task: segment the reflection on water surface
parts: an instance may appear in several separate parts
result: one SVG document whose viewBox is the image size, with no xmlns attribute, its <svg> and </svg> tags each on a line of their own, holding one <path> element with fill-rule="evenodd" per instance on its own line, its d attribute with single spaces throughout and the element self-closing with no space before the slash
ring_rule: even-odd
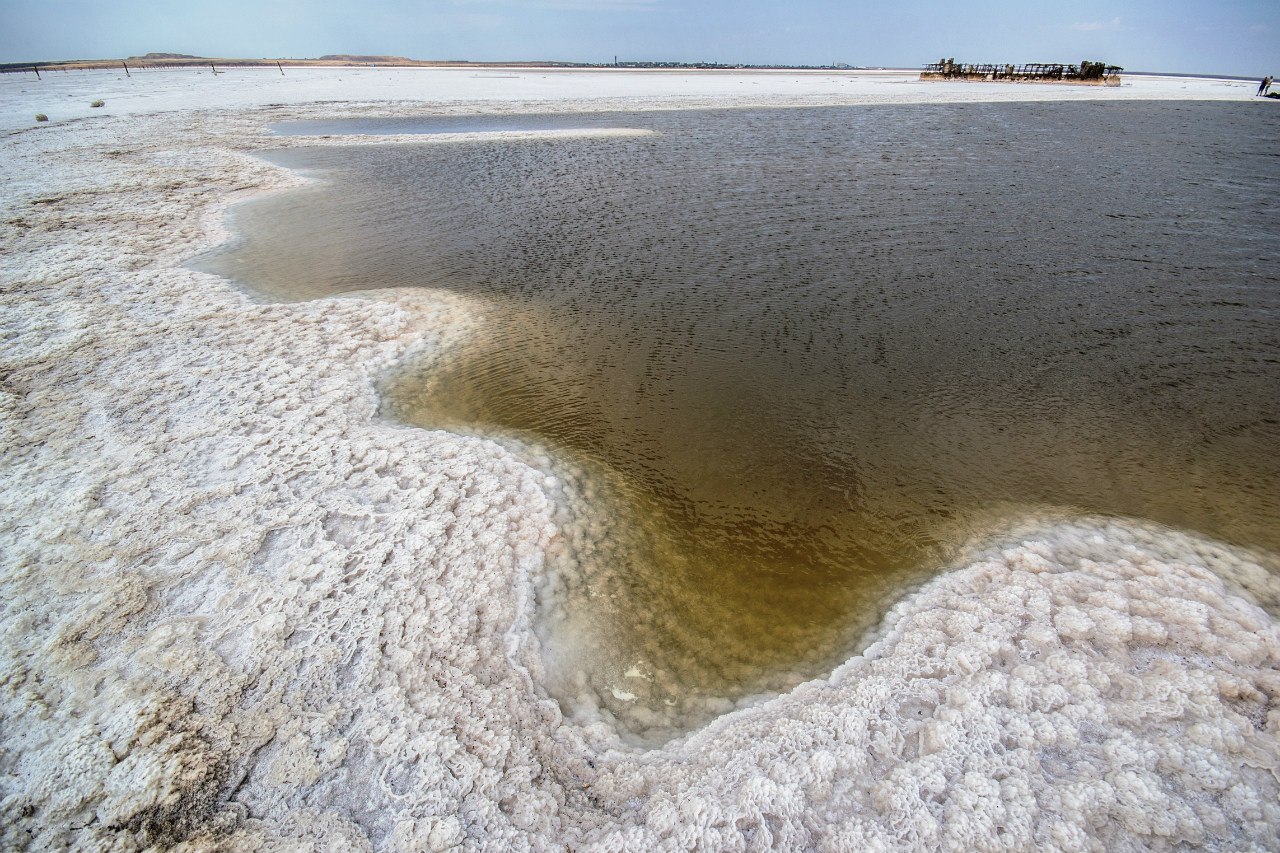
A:
<svg viewBox="0 0 1280 853">
<path fill-rule="evenodd" d="M 569 484 L 562 537 L 542 601 L 551 690 L 569 710 L 602 707 L 628 732 L 655 742 L 701 722 L 751 693 L 783 689 L 842 658 L 903 588 L 941 565 L 958 542 L 991 514 L 1042 503 L 1153 519 L 1252 545 L 1280 546 L 1277 440 L 1280 436 L 1280 188 L 1266 140 L 1277 138 L 1275 113 L 1241 105 L 1066 103 L 596 115 L 601 126 L 653 128 L 653 137 L 292 150 L 273 155 L 282 163 L 319 170 L 328 183 L 245 206 L 235 217 L 244 240 L 202 264 L 283 300 L 395 285 L 443 288 L 474 296 L 483 330 L 446 361 L 410 370 L 388 389 L 387 411 L 408 422 L 524 438 L 559 450 Z"/>
</svg>

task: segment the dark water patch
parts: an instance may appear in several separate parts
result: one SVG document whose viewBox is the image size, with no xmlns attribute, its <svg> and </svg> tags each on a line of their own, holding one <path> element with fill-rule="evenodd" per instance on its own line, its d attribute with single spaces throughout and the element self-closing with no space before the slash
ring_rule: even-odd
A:
<svg viewBox="0 0 1280 853">
<path fill-rule="evenodd" d="M 746 695 L 782 689 L 837 662 L 903 588 L 943 564 L 954 545 L 991 512 L 1046 504 L 1151 519 L 1249 545 L 1280 548 L 1280 177 L 1258 155 L 1276 138 L 1277 118 L 1250 105 L 1062 103 L 600 115 L 602 124 L 658 129 L 658 136 L 411 147 L 340 147 L 282 152 L 277 162 L 321 171 L 330 183 L 245 206 L 235 216 L 244 240 L 211 262 L 213 268 L 283 300 L 391 286 L 438 287 L 473 296 L 484 330 L 444 364 L 409 370 L 387 389 L 386 411 L 408 422 L 521 436 L 559 451 L 580 472 L 542 602 L 551 689 L 568 709 L 603 707 L 624 729 L 655 741 L 707 719 Z"/>
</svg>

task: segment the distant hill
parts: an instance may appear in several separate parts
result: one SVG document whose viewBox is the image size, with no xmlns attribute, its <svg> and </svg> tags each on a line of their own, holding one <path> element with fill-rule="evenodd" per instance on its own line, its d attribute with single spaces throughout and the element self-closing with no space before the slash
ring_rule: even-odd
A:
<svg viewBox="0 0 1280 853">
<path fill-rule="evenodd" d="M 397 64 L 401 65 L 418 63 L 418 61 L 399 56 L 369 55 L 355 55 L 339 54 L 337 55 L 324 55 L 319 57 L 319 61 L 328 62 L 371 63 Z"/>
<path fill-rule="evenodd" d="M 131 56 L 130 59 L 139 60 L 202 59 L 205 57 L 176 53 L 161 53 L 153 52 L 148 53 L 143 56 Z"/>
</svg>

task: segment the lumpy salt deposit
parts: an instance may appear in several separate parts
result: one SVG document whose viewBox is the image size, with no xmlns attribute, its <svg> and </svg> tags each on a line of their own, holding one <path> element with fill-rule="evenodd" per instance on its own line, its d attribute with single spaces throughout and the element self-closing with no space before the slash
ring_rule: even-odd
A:
<svg viewBox="0 0 1280 853">
<path fill-rule="evenodd" d="M 274 304 L 181 264 L 221 240 L 224 204 L 263 189 L 298 188 L 297 177 L 248 154 L 315 143 L 270 135 L 276 120 L 445 112 L 415 104 L 219 109 L 273 98 L 429 96 L 432 88 L 345 70 L 252 86 L 218 76 L 198 110 L 147 116 L 149 110 L 186 108 L 198 92 L 146 105 L 148 79 L 58 78 L 59 95 L 79 85 L 134 114 L 66 123 L 33 92 L 4 77 L 6 113 L 49 112 L 51 124 L 5 136 L 0 211 L 3 393 L 0 636 L 0 845 L 8 849 L 814 849 L 1268 849 L 1280 846 L 1280 636 L 1274 619 L 1280 592 L 1264 514 L 1272 485 L 1226 476 L 1221 451 L 1187 455 L 1188 478 L 1144 510 L 1024 493 L 954 518 L 932 578 L 898 600 L 849 653 L 786 692 L 743 697 L 660 746 L 636 745 L 613 710 L 643 702 L 656 673 L 631 659 L 596 711 L 551 693 L 563 632 L 545 632 L 540 600 L 574 603 L 572 568 L 589 568 L 602 524 L 629 526 L 643 496 L 614 491 L 599 459 L 514 423 L 459 431 L 403 425 L 380 413 L 379 383 L 432 365 L 470 375 L 495 317 L 483 294 L 432 287 Z M 1219 320 L 1185 330 L 1157 313 L 1143 340 L 1211 349 L 1223 321 L 1242 345 L 1217 362 L 1223 398 L 1208 443 L 1251 448 L 1266 399 L 1236 393 L 1276 355 L 1267 331 L 1264 273 L 1217 276 L 1243 299 L 1182 293 Z M 1139 283 L 1185 285 L 1197 271 L 1165 262 L 1176 243 L 1222 226 L 1216 207 L 1178 208 L 1179 184 L 1166 185 L 1164 206 L 1185 218 L 1097 257 L 1151 268 Z M 987 97 L 989 90 L 851 77 L 782 85 L 751 103 L 777 105 L 795 84 L 812 103 Z M 1199 445 L 1191 437 L 1102 397 L 1074 409 L 1142 448 L 1168 438 L 1171 458 Z M 1149 88 L 1089 93 L 1088 98 L 1232 96 L 1227 83 L 1140 81 Z M 1246 270 L 1274 237 L 1241 232 L 1205 255 L 1215 270 Z M 549 138 L 527 133 L 509 156 L 533 156 L 555 145 L 637 146 L 658 137 Z M 533 76 L 517 81 L 566 110 L 632 111 L 640 101 L 582 102 Z M 1163 515 L 1224 485 L 1244 483 L 1221 514 Z M 1243 205 L 1255 190 L 1228 165 L 1206 179 Z M 477 136 L 397 144 L 476 147 L 475 158 L 502 148 Z M 915 436 L 983 436 L 921 418 Z M 1128 445 L 1116 439 L 1072 458 L 1088 466 Z M 1206 389 L 1184 383 L 1183 425 Z M 1175 160 L 1213 147 L 1196 138 L 1178 143 Z M 1121 510 L 1201 532 L 1097 513 Z M 1106 291 L 1082 266 L 1073 287 Z M 905 356 L 886 342 L 884 364 L 901 368 Z M 719 88 L 773 77 L 714 78 Z M 1042 97 L 1014 86 L 989 97 Z M 693 82 L 690 106 L 712 106 Z M 544 320 L 522 310 L 506 322 Z M 940 346 L 958 346 L 939 323 Z M 479 102 L 453 112 L 496 111 Z"/>
</svg>

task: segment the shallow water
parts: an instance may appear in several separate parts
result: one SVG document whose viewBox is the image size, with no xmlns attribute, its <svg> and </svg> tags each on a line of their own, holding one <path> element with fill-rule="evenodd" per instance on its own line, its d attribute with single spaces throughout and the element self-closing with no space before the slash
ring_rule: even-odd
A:
<svg viewBox="0 0 1280 853">
<path fill-rule="evenodd" d="M 603 712 L 639 738 L 657 741 L 702 722 L 750 694 L 784 689 L 838 661 L 904 587 L 942 566 L 957 545 L 988 520 L 1031 505 L 1138 516 L 1252 545 L 1280 548 L 1280 219 L 1276 113 L 1253 104 L 1054 104 L 803 109 L 595 115 L 590 126 L 653 128 L 657 136 L 285 150 L 272 159 L 321 173 L 327 183 L 243 206 L 234 217 L 243 238 L 201 264 L 281 300 L 392 286 L 437 287 L 472 295 L 484 330 L 445 362 L 413 368 L 387 388 L 386 411 L 412 423 L 519 437 L 559 452 L 564 530 L 541 601 L 550 690 L 570 712 Z M 542 118 L 542 126 L 586 126 L 581 118 Z"/>
</svg>

